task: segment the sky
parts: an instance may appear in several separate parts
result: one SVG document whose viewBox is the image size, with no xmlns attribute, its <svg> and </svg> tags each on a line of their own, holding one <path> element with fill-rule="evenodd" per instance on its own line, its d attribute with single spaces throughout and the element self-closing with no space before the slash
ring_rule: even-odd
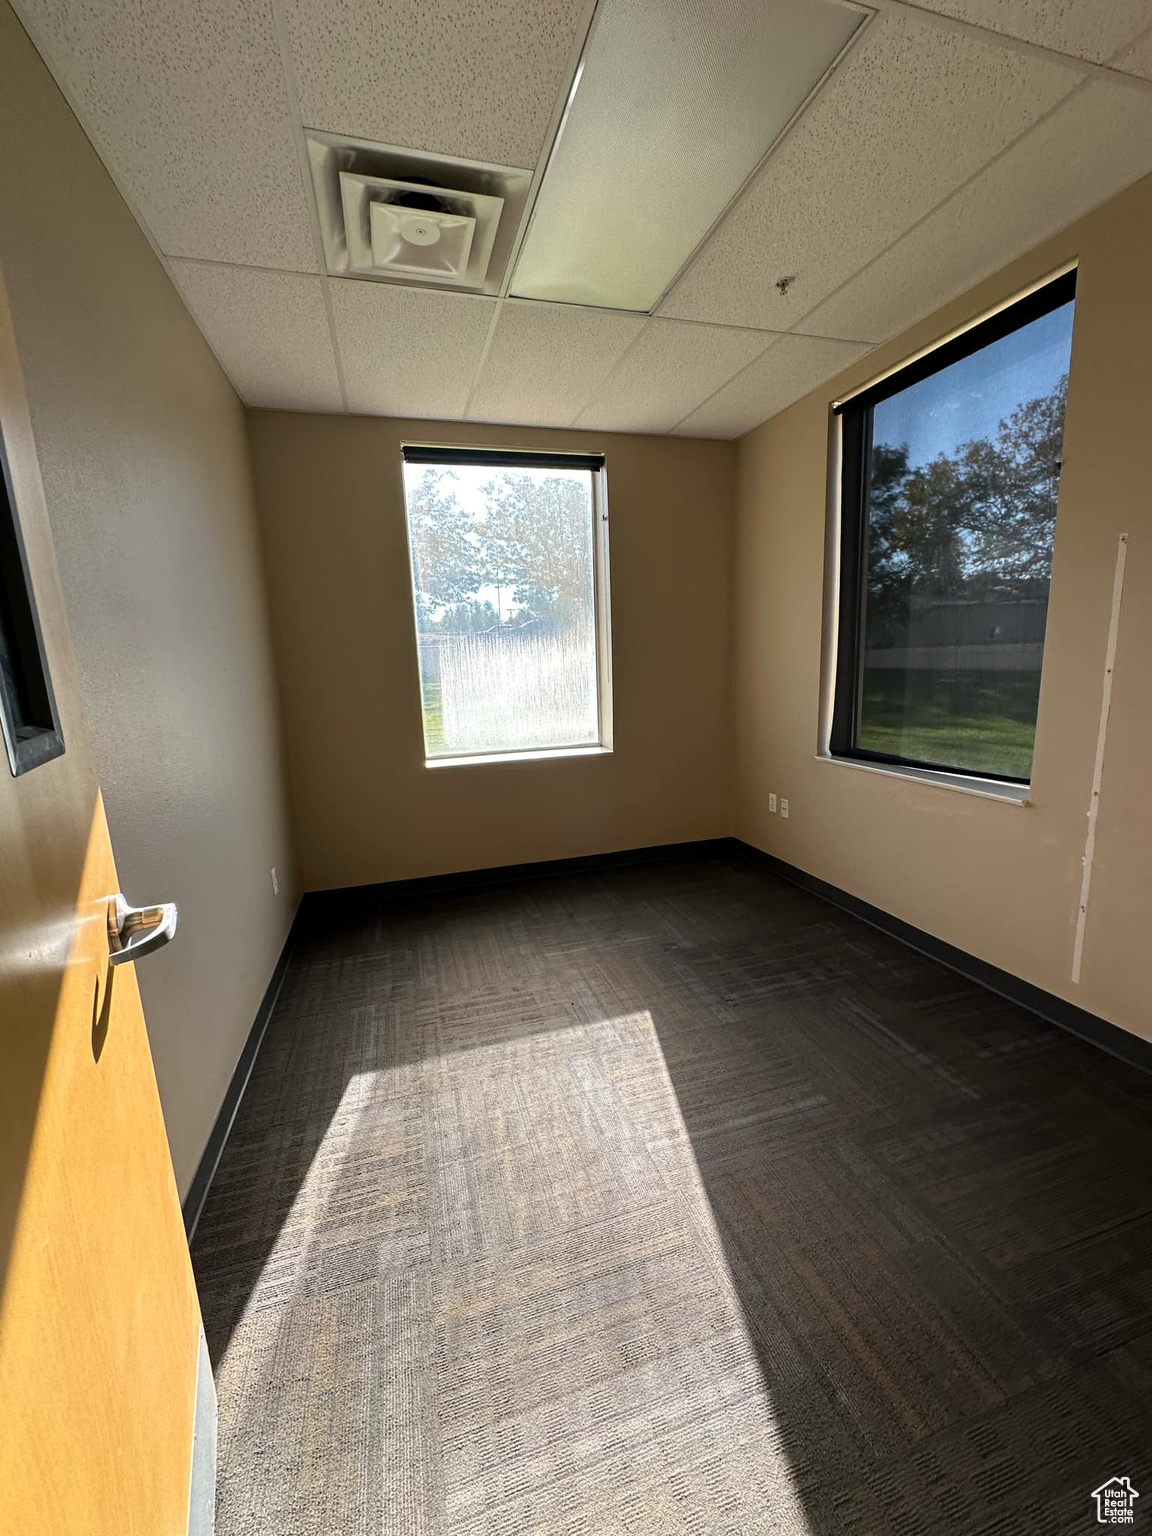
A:
<svg viewBox="0 0 1152 1536">
<path fill-rule="evenodd" d="M 999 423 L 1024 402 L 1051 392 L 1060 377 L 1068 371 L 1074 306 L 1071 301 L 1029 325 L 875 406 L 873 442 L 893 445 L 909 444 L 911 467 L 929 462 L 941 453 L 952 454 L 959 445 L 975 438 L 994 436 Z"/>
</svg>

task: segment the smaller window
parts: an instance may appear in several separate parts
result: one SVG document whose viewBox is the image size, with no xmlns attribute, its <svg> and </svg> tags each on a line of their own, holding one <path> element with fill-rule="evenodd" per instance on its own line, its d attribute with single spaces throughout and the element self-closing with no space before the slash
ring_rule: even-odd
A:
<svg viewBox="0 0 1152 1536">
<path fill-rule="evenodd" d="M 64 753 L 64 747 L 24 548 L 5 444 L 0 436 L 0 727 L 12 774 L 18 776 Z"/>
<path fill-rule="evenodd" d="M 404 447 L 404 476 L 427 761 L 608 747 L 606 514 L 603 460 L 599 456 Z"/>
<path fill-rule="evenodd" d="M 1070 271 L 839 406 L 842 458 L 839 617 L 831 748 L 835 756 L 1025 783 L 1031 774 L 1057 506 L 1076 276 Z"/>
</svg>

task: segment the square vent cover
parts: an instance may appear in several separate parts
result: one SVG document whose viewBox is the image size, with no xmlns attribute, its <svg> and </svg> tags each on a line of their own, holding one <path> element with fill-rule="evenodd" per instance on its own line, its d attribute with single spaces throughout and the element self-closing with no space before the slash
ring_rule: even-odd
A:
<svg viewBox="0 0 1152 1536">
<path fill-rule="evenodd" d="M 349 271 L 357 273 L 395 275 L 403 280 L 415 276 L 480 290 L 483 286 L 504 206 L 503 198 L 429 185 L 427 181 L 411 182 L 340 171 L 339 182 Z"/>
<path fill-rule="evenodd" d="M 465 281 L 477 222 L 473 216 L 442 211 L 417 212 L 405 205 L 373 201 L 370 206 L 371 250 L 373 266 L 434 276 L 439 273 L 456 281 Z M 496 230 L 493 223 L 488 228 L 493 238 Z"/>
<path fill-rule="evenodd" d="M 499 293 L 525 210 L 532 173 L 351 140 L 308 130 L 306 136 L 328 272 L 334 275 L 442 287 L 480 293 Z"/>
</svg>

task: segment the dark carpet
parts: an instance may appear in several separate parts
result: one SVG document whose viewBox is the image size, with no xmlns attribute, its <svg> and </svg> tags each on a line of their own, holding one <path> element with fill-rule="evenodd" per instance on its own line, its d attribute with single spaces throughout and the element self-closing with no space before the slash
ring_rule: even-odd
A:
<svg viewBox="0 0 1152 1536">
<path fill-rule="evenodd" d="M 708 859 L 391 900 L 372 893 L 313 908 L 199 1226 L 193 1253 L 221 1403 L 219 1536 L 693 1536 L 1063 1533 L 1098 1530 L 1092 1490 L 1122 1474 L 1141 1492 L 1133 1523 L 1152 1520 L 1152 1080 L 809 895 L 749 866 Z"/>
</svg>

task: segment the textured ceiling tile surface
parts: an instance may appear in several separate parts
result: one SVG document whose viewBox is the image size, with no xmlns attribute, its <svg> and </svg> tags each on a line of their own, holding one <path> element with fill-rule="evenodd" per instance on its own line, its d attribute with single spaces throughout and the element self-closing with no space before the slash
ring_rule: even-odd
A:
<svg viewBox="0 0 1152 1536">
<path fill-rule="evenodd" d="M 395 145 L 517 167 L 534 168 L 563 88 L 568 59 L 580 40 L 586 0 L 301 0 L 286 0 L 286 18 L 305 126 Z"/>
<path fill-rule="evenodd" d="M 836 336 L 849 323 L 877 342 L 894 335 L 1055 233 L 1152 170 L 1152 94 L 1094 82 L 1078 92 L 970 184 L 801 322 L 805 331 Z"/>
<path fill-rule="evenodd" d="M 342 403 L 320 277 L 175 260 L 169 264 L 186 304 L 246 405 L 278 409 L 341 411 Z"/>
<path fill-rule="evenodd" d="M 351 279 L 331 279 L 329 288 L 350 411 L 355 413 L 418 417 L 461 418 L 470 384 L 481 355 L 496 301 L 486 298 Z"/>
<path fill-rule="evenodd" d="M 97 147 L 162 248 L 168 254 L 306 271 L 316 270 L 317 263 L 269 7 L 259 0 L 54 0 L 19 0 L 19 9 L 42 56 L 92 134 Z"/>
<path fill-rule="evenodd" d="M 758 355 L 771 340 L 767 333 L 656 319 L 650 321 L 577 418 L 576 425 L 618 431 L 658 433 L 670 431 L 682 418 Z"/>
<path fill-rule="evenodd" d="M 926 9 L 1093 62 L 1103 62 L 1135 37 L 1152 19 L 1147 0 L 916 0 Z"/>
<path fill-rule="evenodd" d="M 1125 72 L 1152 81 L 1152 30 L 1130 48 L 1120 53 L 1112 62 L 1115 67 Z"/>
<path fill-rule="evenodd" d="M 786 330 L 1065 96 L 1082 77 L 1072 68 L 1032 58 L 897 10 L 874 21 L 661 307 L 661 314 Z M 775 284 L 782 276 L 794 279 L 782 295 Z"/>
<path fill-rule="evenodd" d="M 468 414 L 473 420 L 568 427 L 590 394 L 601 383 L 646 322 L 644 316 L 583 308 L 505 302 Z"/>
<path fill-rule="evenodd" d="M 740 437 L 834 376 L 869 350 L 868 345 L 789 334 L 774 342 L 761 357 L 675 428 L 676 435 L 731 438 Z"/>
</svg>

